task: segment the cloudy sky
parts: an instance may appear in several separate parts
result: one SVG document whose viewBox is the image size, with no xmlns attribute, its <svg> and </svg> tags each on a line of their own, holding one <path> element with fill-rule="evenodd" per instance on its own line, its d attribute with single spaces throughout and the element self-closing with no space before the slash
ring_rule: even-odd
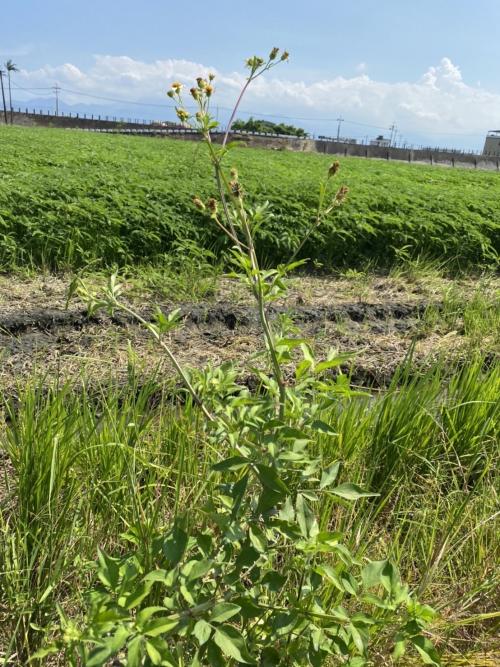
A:
<svg viewBox="0 0 500 667">
<path fill-rule="evenodd" d="M 500 0 L 421 0 L 414 2 L 403 0 L 312 0 L 302 3 L 279 0 L 272 2 L 208 2 L 174 3 L 167 0 L 69 2 L 61 0 L 26 0 L 3 7 L 0 40 L 0 60 L 13 59 L 22 71 L 15 75 L 13 97 L 17 103 L 53 104 L 52 85 L 59 83 L 61 100 L 76 107 L 115 110 L 147 118 L 174 118 L 165 91 L 173 79 L 188 83 L 201 73 L 216 72 L 219 114 L 222 121 L 244 78 L 243 59 L 252 53 L 265 54 L 275 45 L 286 47 L 291 53 L 290 61 L 257 82 L 243 103 L 241 116 L 263 116 L 298 124 L 317 134 L 336 135 L 338 116 L 343 117 L 342 135 L 360 139 L 384 132 L 394 121 L 399 129 L 399 141 L 480 149 L 487 129 L 500 129 Z"/>
</svg>

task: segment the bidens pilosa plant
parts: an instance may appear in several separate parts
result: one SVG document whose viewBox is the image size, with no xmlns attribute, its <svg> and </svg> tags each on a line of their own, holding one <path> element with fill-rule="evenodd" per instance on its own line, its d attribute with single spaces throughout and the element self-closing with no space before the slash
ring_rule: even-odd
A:
<svg viewBox="0 0 500 667">
<path fill-rule="evenodd" d="M 210 132 L 218 126 L 210 111 L 215 77 L 199 78 L 189 92 L 198 109 L 192 114 L 185 109 L 182 84 L 174 83 L 168 95 L 176 101 L 179 120 L 202 134 L 214 171 L 216 195 L 204 201 L 195 196 L 194 205 L 205 212 L 231 243 L 232 276 L 246 285 L 256 301 L 265 350 L 256 355 L 251 369 L 259 384 L 254 392 L 236 382 L 241 370 L 236 365 L 190 372 L 180 365 L 167 344 L 164 334 L 180 323 L 177 311 L 148 322 L 120 299 L 121 288 L 114 276 L 104 297 L 91 294 L 81 282 L 78 291 L 88 300 L 89 308 L 125 309 L 139 319 L 162 347 L 178 373 L 190 400 L 203 416 L 203 446 L 219 452 L 221 460 L 212 467 L 212 480 L 198 480 L 197 499 L 184 513 L 177 512 L 147 551 L 129 535 L 133 550 L 120 558 L 100 552 L 97 567 L 98 584 L 91 593 L 85 628 L 61 614 L 63 636 L 42 653 L 64 651 L 69 664 L 96 667 L 116 658 L 124 665 L 211 666 L 246 664 L 267 666 L 342 665 L 362 667 L 390 654 L 397 661 L 410 646 L 428 664 L 439 664 L 439 657 L 424 631 L 435 612 L 417 600 L 389 560 L 371 561 L 351 551 L 329 517 L 317 513 L 319 497 L 329 495 L 332 507 L 376 495 L 342 479 L 342 461 L 323 461 L 318 452 L 317 437 L 336 437 L 333 428 L 321 419 L 323 411 L 351 391 L 344 375 L 327 373 L 344 360 L 333 352 L 324 360 L 317 360 L 309 343 L 281 322 L 278 327 L 268 316 L 268 305 L 286 293 L 286 275 L 305 262 L 297 258 L 309 234 L 346 199 L 347 188 L 333 188 L 340 166 L 334 161 L 320 186 L 317 212 L 305 236 L 288 263 L 269 270 L 260 268 L 254 242 L 256 230 L 265 224 L 271 214 L 266 204 L 250 207 L 237 171 L 225 169 L 224 160 L 234 144 L 228 141 L 231 125 L 243 94 L 252 81 L 289 57 L 275 47 L 266 59 L 254 57 L 246 61 L 249 73 L 221 144 L 214 143 Z"/>
</svg>

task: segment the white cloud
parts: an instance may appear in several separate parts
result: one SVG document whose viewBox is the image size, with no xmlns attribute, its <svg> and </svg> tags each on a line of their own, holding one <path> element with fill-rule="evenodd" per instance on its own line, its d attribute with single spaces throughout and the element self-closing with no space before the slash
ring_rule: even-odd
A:
<svg viewBox="0 0 500 667">
<path fill-rule="evenodd" d="M 284 77 L 285 69 L 277 69 L 256 81 L 246 97 L 243 107 L 256 113 L 268 113 L 293 117 L 334 117 L 340 113 L 347 119 L 387 127 L 395 120 L 404 133 L 414 133 L 483 135 L 485 131 L 500 125 L 500 94 L 465 82 L 459 67 L 445 56 L 438 65 L 430 66 L 417 81 L 389 83 L 372 79 L 367 75 L 365 62 L 358 64 L 356 77 L 339 76 L 311 82 L 293 81 Z M 206 65 L 185 60 L 166 59 L 147 63 L 124 56 L 96 55 L 92 66 L 87 71 L 68 63 L 57 66 L 46 65 L 36 70 L 20 72 L 15 78 L 18 85 L 27 87 L 50 86 L 57 82 L 64 88 L 127 100 L 169 103 L 164 94 L 170 82 L 178 80 L 189 85 L 198 76 L 212 71 L 217 75 L 218 103 L 222 106 L 231 104 L 244 79 L 244 73 L 224 73 Z M 71 103 L 92 101 L 83 97 L 67 94 L 65 99 Z"/>
</svg>

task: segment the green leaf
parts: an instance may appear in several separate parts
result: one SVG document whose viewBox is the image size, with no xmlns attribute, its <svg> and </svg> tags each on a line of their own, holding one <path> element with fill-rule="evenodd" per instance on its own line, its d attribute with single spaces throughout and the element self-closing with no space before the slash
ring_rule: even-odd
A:
<svg viewBox="0 0 500 667">
<path fill-rule="evenodd" d="M 179 563 L 183 556 L 188 542 L 188 536 L 184 530 L 177 524 L 175 524 L 170 534 L 168 535 L 163 544 L 163 552 L 165 557 L 169 562 L 170 566 L 173 567 Z"/>
<path fill-rule="evenodd" d="M 415 646 L 422 659 L 425 664 L 433 665 L 440 667 L 441 664 L 440 657 L 432 643 L 428 639 L 421 635 L 417 635 L 410 638 L 411 643 Z"/>
<path fill-rule="evenodd" d="M 403 639 L 400 640 L 395 642 L 394 648 L 392 654 L 392 656 L 393 660 L 397 661 L 398 660 L 405 655 L 406 651 L 406 649 L 407 641 Z"/>
<path fill-rule="evenodd" d="M 334 483 L 338 475 L 340 467 L 340 462 L 335 462 L 324 470 L 322 474 L 319 488 L 322 489 Z"/>
<path fill-rule="evenodd" d="M 118 585 L 119 579 L 119 561 L 106 555 L 104 552 L 99 549 L 98 552 L 98 559 L 99 565 L 97 574 L 102 583 L 108 588 L 114 591 Z"/>
<path fill-rule="evenodd" d="M 306 538 L 315 537 L 319 532 L 317 521 L 315 516 L 302 494 L 297 494 L 296 507 L 297 519 L 302 535 Z"/>
<path fill-rule="evenodd" d="M 368 589 L 377 586 L 381 584 L 382 573 L 388 561 L 386 559 L 381 561 L 370 561 L 363 569 L 361 573 L 364 587 Z"/>
<path fill-rule="evenodd" d="M 329 564 L 325 564 L 316 567 L 316 572 L 327 579 L 331 583 L 340 591 L 344 593 L 345 590 L 340 578 L 333 568 Z"/>
<path fill-rule="evenodd" d="M 120 627 L 116 630 L 115 634 L 102 640 L 100 644 L 91 650 L 87 659 L 86 667 L 102 667 L 106 662 L 123 648 L 129 636 L 129 632 L 125 627 Z"/>
<path fill-rule="evenodd" d="M 193 629 L 193 633 L 196 638 L 201 646 L 206 643 L 209 639 L 212 632 L 211 626 L 205 620 L 201 619 L 195 624 Z"/>
<path fill-rule="evenodd" d="M 363 497 L 372 497 L 381 495 L 376 493 L 367 492 L 357 485 L 352 483 L 344 483 L 335 488 L 330 490 L 331 493 L 342 498 L 349 500 L 356 500 Z"/>
<path fill-rule="evenodd" d="M 266 488 L 277 493 L 288 493 L 288 489 L 285 483 L 280 478 L 276 470 L 272 467 L 261 464 L 257 464 L 256 467 L 259 479 L 262 485 Z"/>
<path fill-rule="evenodd" d="M 147 581 L 143 581 L 134 591 L 124 598 L 122 606 L 129 610 L 134 608 L 148 596 L 152 587 L 152 583 Z"/>
<path fill-rule="evenodd" d="M 256 662 L 249 653 L 242 635 L 233 627 L 228 625 L 224 625 L 217 628 L 214 637 L 215 642 L 225 655 L 245 664 L 256 664 Z"/>
<path fill-rule="evenodd" d="M 266 551 L 267 545 L 267 540 L 262 530 L 255 526 L 250 526 L 249 531 L 249 538 L 251 543 L 256 550 L 262 553 Z"/>
<path fill-rule="evenodd" d="M 210 618 L 210 622 L 217 623 L 221 623 L 229 619 L 241 611 L 241 607 L 235 604 L 227 602 L 222 602 L 215 605 L 211 613 Z"/>
<path fill-rule="evenodd" d="M 127 667 L 140 667 L 141 665 L 143 653 L 143 647 L 144 641 L 142 636 L 137 636 L 130 641 L 127 648 Z"/>
<path fill-rule="evenodd" d="M 187 575 L 188 581 L 192 581 L 203 577 L 209 572 L 213 565 L 213 561 L 209 559 L 202 559 L 194 562 Z"/>
<path fill-rule="evenodd" d="M 240 456 L 233 456 L 218 463 L 213 465 L 212 468 L 213 470 L 218 472 L 227 471 L 235 471 L 240 469 L 246 465 L 250 462 L 247 458 Z"/>
<path fill-rule="evenodd" d="M 325 422 L 321 420 L 316 420 L 312 422 L 311 427 L 312 428 L 325 434 L 331 436 L 335 436 L 339 435 L 334 429 Z"/>
<path fill-rule="evenodd" d="M 141 633 L 150 637 L 156 637 L 162 634 L 170 632 L 180 624 L 179 618 L 173 618 L 169 616 L 157 617 L 152 619 L 145 624 Z"/>
</svg>

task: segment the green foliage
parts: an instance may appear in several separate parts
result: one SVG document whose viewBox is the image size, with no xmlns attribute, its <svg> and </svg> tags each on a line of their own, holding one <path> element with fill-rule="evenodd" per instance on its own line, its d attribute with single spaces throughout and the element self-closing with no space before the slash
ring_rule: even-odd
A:
<svg viewBox="0 0 500 667">
<path fill-rule="evenodd" d="M 266 120 L 250 118 L 246 121 L 244 121 L 239 119 L 234 122 L 231 129 L 252 132 L 275 134 L 290 136 L 295 136 L 303 138 L 307 138 L 308 134 L 304 129 L 283 123 L 276 123 Z"/>
<path fill-rule="evenodd" d="M 174 140 L 100 135 L 59 130 L 3 127 L 0 157 L 0 266 L 4 269 L 29 266 L 59 269 L 87 266 L 104 267 L 144 264 L 162 266 L 166 257 L 191 256 L 184 244 L 212 251 L 220 258 L 231 245 L 218 227 L 207 225 L 203 213 L 196 210 L 191 201 L 194 193 L 204 198 L 213 195 L 213 182 L 209 174 L 209 162 L 198 144 Z M 497 174 L 436 168 L 348 158 L 342 160 L 342 181 L 352 189 L 346 205 L 312 234 L 299 255 L 322 263 L 325 268 L 364 267 L 369 260 L 373 265 L 391 266 L 403 247 L 407 256 L 434 258 L 450 267 L 474 267 L 495 263 L 500 246 L 500 180 Z M 261 261 L 271 266 L 286 260 L 297 248 L 316 213 L 318 184 L 330 162 L 326 155 L 244 149 L 232 152 L 231 161 L 238 169 L 253 203 L 269 201 L 270 216 L 256 234 L 256 247 Z"/>
</svg>

